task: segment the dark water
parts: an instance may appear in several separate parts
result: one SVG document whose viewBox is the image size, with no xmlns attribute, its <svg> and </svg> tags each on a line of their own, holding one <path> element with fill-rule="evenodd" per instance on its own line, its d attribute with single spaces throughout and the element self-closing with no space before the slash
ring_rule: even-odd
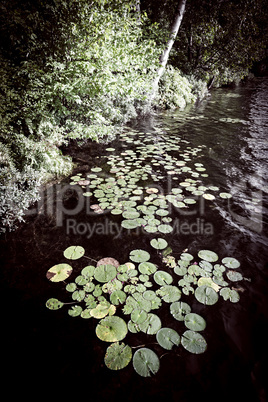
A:
<svg viewBox="0 0 268 402">
<path fill-rule="evenodd" d="M 7 379 L 12 380 L 14 384 L 12 392 L 39 397 L 46 394 L 50 395 L 58 391 L 62 397 L 73 392 L 78 396 L 82 394 L 88 399 L 133 401 L 159 397 L 169 401 L 193 401 L 200 397 L 210 401 L 267 401 L 268 311 L 267 197 L 268 79 L 261 79 L 233 89 L 216 89 L 207 100 L 184 111 L 167 112 L 145 121 L 134 122 L 133 127 L 145 133 L 160 129 L 169 135 L 187 139 L 192 147 L 205 146 L 199 160 L 207 169 L 208 177 L 204 179 L 205 184 L 217 186 L 234 196 L 231 200 L 216 199 L 213 203 L 207 202 L 203 208 L 187 219 L 196 232 L 182 232 L 169 236 L 170 246 L 181 251 L 188 247 L 190 253 L 206 248 L 217 251 L 220 256 L 232 256 L 240 260 L 243 276 L 249 279 L 242 282 L 239 303 L 219 302 L 214 306 L 204 306 L 192 300 L 196 310 L 207 320 L 207 327 L 204 333 L 209 348 L 203 355 L 192 355 L 181 349 L 179 354 L 173 352 L 161 357 L 161 369 L 154 378 L 144 379 L 136 374 L 131 365 L 118 373 L 107 369 L 103 362 L 106 345 L 95 337 L 96 321 L 69 317 L 66 311 L 48 311 L 44 305 L 49 297 L 65 298 L 64 285 L 58 285 L 48 282 L 45 276 L 47 269 L 59 261 L 61 253 L 68 245 L 77 244 L 84 246 L 95 259 L 110 255 L 124 262 L 130 249 L 147 247 L 147 240 L 140 236 L 130 236 L 116 239 L 107 235 L 97 235 L 89 239 L 82 235 L 75 236 L 66 232 L 66 226 L 57 226 L 53 214 L 56 194 L 55 186 L 46 191 L 47 201 L 37 215 L 32 213 L 17 231 L 1 239 L 2 275 L 2 333 L 4 337 L 2 344 L 2 365 Z M 86 148 L 83 157 L 89 155 L 93 164 L 98 161 L 98 156 L 106 148 L 100 145 L 97 149 Z M 132 346 L 153 341 L 144 335 L 132 335 Z M 174 326 L 167 309 L 162 308 L 160 313 L 165 326 Z M 157 345 L 147 345 L 158 352 Z M 117 148 L 119 142 L 115 141 L 110 145 Z M 204 230 L 206 224 L 210 227 L 209 233 Z M 78 263 L 74 262 L 73 268 L 78 270 Z"/>
</svg>

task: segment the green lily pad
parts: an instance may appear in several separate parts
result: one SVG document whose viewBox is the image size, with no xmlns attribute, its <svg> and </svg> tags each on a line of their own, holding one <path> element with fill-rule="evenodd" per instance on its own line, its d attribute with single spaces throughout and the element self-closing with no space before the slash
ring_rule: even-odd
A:
<svg viewBox="0 0 268 402">
<path fill-rule="evenodd" d="M 206 322 L 203 317 L 195 313 L 190 313 L 186 315 L 184 320 L 185 326 L 191 330 L 196 331 L 200 331 L 204 330 L 206 326 Z"/>
<path fill-rule="evenodd" d="M 141 262 L 145 262 L 149 260 L 150 259 L 150 255 L 147 251 L 139 249 L 136 249 L 131 251 L 129 257 L 132 261 L 139 263 Z"/>
<path fill-rule="evenodd" d="M 159 250 L 165 249 L 168 245 L 167 241 L 165 239 L 159 238 L 155 238 L 157 239 L 152 239 L 150 242 L 151 246 L 156 249 Z"/>
<path fill-rule="evenodd" d="M 243 278 L 242 274 L 238 272 L 230 270 L 230 271 L 227 272 L 226 275 L 229 280 L 235 282 L 242 280 Z"/>
<path fill-rule="evenodd" d="M 139 325 L 141 331 L 147 334 L 151 335 L 156 334 L 161 327 L 161 321 L 159 317 L 155 314 L 151 313 L 149 313 L 145 321 Z"/>
<path fill-rule="evenodd" d="M 128 331 L 127 325 L 123 319 L 117 316 L 110 316 L 103 318 L 99 323 L 96 328 L 96 333 L 97 337 L 103 341 L 108 342 L 115 342 L 124 339 Z"/>
<path fill-rule="evenodd" d="M 121 226 L 126 229 L 134 229 L 140 226 L 140 224 L 138 220 L 136 219 L 126 219 L 121 222 Z"/>
<path fill-rule="evenodd" d="M 111 309 L 110 307 L 112 306 L 109 302 L 105 301 L 102 301 L 94 308 L 90 311 L 91 316 L 97 319 L 99 319 L 103 318 L 109 314 L 109 315 L 113 315 L 115 312 L 115 310 L 114 305 Z"/>
<path fill-rule="evenodd" d="M 95 269 L 95 267 L 91 265 L 89 266 L 87 266 L 82 269 L 81 274 L 82 275 L 88 279 L 92 277 L 93 277 Z"/>
<path fill-rule="evenodd" d="M 181 343 L 184 348 L 188 351 L 195 354 L 200 354 L 204 352 L 207 348 L 207 343 L 203 336 L 199 333 L 196 332 L 192 330 L 188 330 L 183 333 L 181 340 Z"/>
<path fill-rule="evenodd" d="M 155 272 L 154 277 L 155 282 L 160 285 L 168 285 L 172 283 L 173 281 L 173 279 L 171 275 L 165 271 L 160 271 L 162 270 Z"/>
<path fill-rule="evenodd" d="M 131 313 L 131 319 L 133 322 L 137 324 L 141 324 L 147 319 L 148 315 L 144 310 L 134 309 Z"/>
<path fill-rule="evenodd" d="M 214 282 L 213 281 L 211 278 L 202 277 L 198 280 L 197 284 L 199 287 L 204 285 L 208 286 L 212 288 L 217 292 L 219 291 L 220 287 L 219 285 Z"/>
<path fill-rule="evenodd" d="M 120 290 L 117 290 L 110 294 L 110 300 L 114 305 L 118 305 L 124 303 L 126 299 L 126 293 L 124 291 Z"/>
<path fill-rule="evenodd" d="M 218 300 L 218 295 L 216 291 L 210 287 L 205 285 L 202 285 L 195 290 L 195 296 L 198 301 L 206 305 L 214 305 Z"/>
<path fill-rule="evenodd" d="M 175 286 L 169 285 L 164 285 L 166 286 L 162 286 L 158 291 L 157 289 L 157 294 L 162 297 L 162 299 L 166 302 L 171 303 L 177 301 L 181 298 L 181 292 L 179 288 Z"/>
<path fill-rule="evenodd" d="M 77 288 L 77 287 L 76 283 L 70 283 L 66 285 L 66 290 L 69 292 L 74 292 Z"/>
<path fill-rule="evenodd" d="M 71 274 L 73 270 L 71 266 L 70 265 L 65 263 L 60 263 L 62 264 L 58 264 L 52 267 L 47 271 L 46 276 L 50 281 L 55 282 L 59 282 L 64 280 L 68 278 Z"/>
<path fill-rule="evenodd" d="M 154 376 L 158 371 L 160 367 L 160 361 L 157 355 L 151 350 L 147 348 L 142 348 L 138 350 L 134 353 L 133 360 L 133 366 L 136 372 L 141 376 L 146 377 L 150 377 L 152 373 Z"/>
<path fill-rule="evenodd" d="M 159 233 L 160 232 L 164 234 L 171 233 L 173 231 L 173 227 L 170 225 L 166 224 L 162 224 L 158 226 Z"/>
<path fill-rule="evenodd" d="M 61 308 L 64 304 L 64 303 L 55 298 L 52 298 L 48 299 L 46 303 L 46 307 L 51 310 L 57 310 Z"/>
<path fill-rule="evenodd" d="M 240 263 L 237 259 L 230 257 L 225 257 L 224 259 L 223 257 L 222 263 L 227 267 L 232 269 L 236 269 L 236 268 L 240 267 Z"/>
<path fill-rule="evenodd" d="M 74 260 L 81 258 L 85 253 L 85 249 L 83 247 L 79 246 L 71 246 L 66 249 L 65 248 L 64 254 L 63 252 L 65 258 L 69 259 Z"/>
<path fill-rule="evenodd" d="M 232 194 L 225 192 L 221 192 L 219 195 L 221 198 L 226 199 L 232 198 Z"/>
<path fill-rule="evenodd" d="M 191 312 L 191 308 L 187 303 L 183 302 L 180 302 L 176 301 L 178 302 L 173 302 L 170 306 L 170 312 L 175 319 L 179 321 L 184 321 L 186 315 L 190 313 Z"/>
<path fill-rule="evenodd" d="M 198 252 L 198 257 L 206 261 L 210 262 L 214 262 L 218 260 L 218 256 L 215 252 L 208 250 L 202 250 Z"/>
<path fill-rule="evenodd" d="M 163 349 L 171 350 L 174 345 L 178 346 L 180 343 L 180 337 L 178 333 L 173 329 L 169 328 L 162 328 L 157 332 L 156 337 L 157 341 L 161 347 L 165 348 Z"/>
<path fill-rule="evenodd" d="M 240 299 L 239 293 L 235 290 L 231 289 L 227 287 L 220 289 L 220 294 L 223 298 L 225 300 L 229 300 L 234 303 L 239 301 Z"/>
<path fill-rule="evenodd" d="M 194 256 L 192 254 L 185 252 L 181 254 L 180 259 L 180 260 L 189 262 L 193 260 L 194 258 Z"/>
<path fill-rule="evenodd" d="M 102 283 L 108 282 L 116 277 L 117 273 L 116 267 L 110 264 L 106 264 L 104 265 L 100 265 L 95 268 L 94 274 L 94 278 L 98 281 Z"/>
<path fill-rule="evenodd" d="M 104 360 L 105 364 L 109 369 L 114 370 L 118 370 L 122 369 L 128 365 L 132 358 L 132 350 L 130 346 L 126 345 L 123 343 L 115 342 L 107 348 Z"/>
<path fill-rule="evenodd" d="M 68 314 L 73 317 L 80 316 L 80 314 L 81 314 L 83 310 L 81 306 L 75 305 L 76 306 L 72 306 L 68 311 Z"/>
<path fill-rule="evenodd" d="M 134 209 L 130 209 L 132 210 L 125 210 L 122 215 L 125 219 L 130 219 L 130 220 L 138 218 L 140 216 L 139 212 Z"/>
<path fill-rule="evenodd" d="M 144 262 L 139 264 L 138 269 L 142 274 L 146 274 L 149 275 L 155 273 L 157 270 L 157 266 L 154 264 L 150 262 Z"/>
</svg>

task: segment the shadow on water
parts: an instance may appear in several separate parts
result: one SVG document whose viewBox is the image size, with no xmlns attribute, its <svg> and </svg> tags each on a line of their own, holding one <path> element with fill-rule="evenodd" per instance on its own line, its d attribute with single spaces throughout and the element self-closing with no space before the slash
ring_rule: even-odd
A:
<svg viewBox="0 0 268 402">
<path fill-rule="evenodd" d="M 52 393 L 57 389 L 62 395 L 74 392 L 103 400 L 145 400 L 156 397 L 172 401 L 192 401 L 199 397 L 211 401 L 230 401 L 243 400 L 264 402 L 266 400 L 268 319 L 267 222 L 267 151 L 268 116 L 267 109 L 268 81 L 261 79 L 232 90 L 222 89 L 213 91 L 211 97 L 200 104 L 183 111 L 166 112 L 146 121 L 134 122 L 132 127 L 145 134 L 160 129 L 170 136 L 177 136 L 188 141 L 191 147 L 205 146 L 198 161 L 204 164 L 208 176 L 203 179 L 205 185 L 219 186 L 222 191 L 233 193 L 232 201 L 216 198 L 214 202 L 208 201 L 191 215 L 184 217 L 173 212 L 173 218 L 177 218 L 178 226 L 176 232 L 167 236 L 171 248 L 179 254 L 186 248 L 194 255 L 201 249 L 215 250 L 220 256 L 232 256 L 240 260 L 244 278 L 251 279 L 243 281 L 239 304 L 220 300 L 215 306 L 203 306 L 192 296 L 188 299 L 194 311 L 205 317 L 207 324 L 204 334 L 208 344 L 208 350 L 202 355 L 192 355 L 181 348 L 167 354 L 156 344 L 148 345 L 160 356 L 161 368 L 155 377 L 144 379 L 135 373 L 131 364 L 121 371 L 108 370 L 103 361 L 106 347 L 95 335 L 96 319 L 85 320 L 70 317 L 65 310 L 51 311 L 45 307 L 46 300 L 52 296 L 69 302 L 64 283 L 55 284 L 46 279 L 46 271 L 56 263 L 63 262 L 62 252 L 69 245 L 82 245 L 94 261 L 109 255 L 122 262 L 128 261 L 129 251 L 135 248 L 149 249 L 149 237 L 135 231 L 112 232 L 108 222 L 118 222 L 118 218 L 106 214 L 95 217 L 93 222 L 108 230 L 87 232 L 67 230 L 68 216 L 57 222 L 56 205 L 61 186 L 70 181 L 46 188 L 44 201 L 27 216 L 26 224 L 22 224 L 16 232 L 7 235 L 1 239 L 2 324 L 5 379 L 12 381 L 22 395 L 33 395 L 39 386 L 39 394 Z M 94 148 L 90 145 L 75 151 L 82 164 L 76 172 L 89 171 L 92 166 L 101 164 L 105 166 L 105 145 Z M 168 307 L 163 305 L 159 312 L 163 326 L 175 328 L 181 333 L 178 321 L 171 320 Z M 155 342 L 155 337 L 139 333 L 127 335 L 131 346 Z M 78 202 L 73 193 L 65 192 L 64 211 L 71 210 Z M 83 209 L 75 215 L 76 222 L 82 223 L 89 220 Z M 125 147 L 116 139 L 111 145 L 120 153 Z M 75 274 L 81 270 L 81 261 L 71 262 Z M 157 141 L 162 141 L 164 137 L 159 134 Z M 159 262 L 160 256 L 155 256 L 155 263 Z M 211 231 L 204 230 L 209 223 Z"/>
</svg>

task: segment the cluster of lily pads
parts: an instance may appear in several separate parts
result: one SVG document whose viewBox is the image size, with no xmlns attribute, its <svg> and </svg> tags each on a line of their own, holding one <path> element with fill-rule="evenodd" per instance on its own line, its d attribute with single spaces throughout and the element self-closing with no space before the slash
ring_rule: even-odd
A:
<svg viewBox="0 0 268 402">
<path fill-rule="evenodd" d="M 134 229 L 142 226 L 145 232 L 154 233 L 168 233 L 172 231 L 171 220 L 168 209 L 172 206 L 178 210 L 188 208 L 197 203 L 199 197 L 209 200 L 215 200 L 214 193 L 219 191 L 218 186 L 205 186 L 202 182 L 203 177 L 208 177 L 204 165 L 198 161 L 193 163 L 193 158 L 201 157 L 202 145 L 194 148 L 188 146 L 189 142 L 173 135 L 165 136 L 162 132 L 157 135 L 150 133 L 140 133 L 136 131 L 130 131 L 126 134 L 120 134 L 124 149 L 119 155 L 114 153 L 115 148 L 110 147 L 106 148 L 107 154 L 102 157 L 106 159 L 101 166 L 92 167 L 90 172 L 86 174 L 79 173 L 71 177 L 70 186 L 77 185 L 83 189 L 83 196 L 90 197 L 91 211 L 98 214 L 108 212 L 112 215 L 123 215 L 122 226 L 127 229 Z M 219 196 L 224 199 L 232 197 L 230 193 L 220 192 Z M 130 143 L 130 149 L 126 149 Z"/>
<path fill-rule="evenodd" d="M 148 251 L 139 249 L 131 250 L 129 254 L 129 261 L 121 265 L 116 259 L 109 257 L 103 258 L 94 265 L 85 265 L 73 281 L 66 284 L 66 291 L 71 294 L 72 302 L 65 303 L 55 298 L 47 299 L 46 306 L 52 310 L 57 310 L 67 304 L 74 303 L 68 310 L 69 315 L 73 317 L 79 316 L 85 319 L 93 318 L 99 320 L 96 329 L 96 335 L 102 341 L 112 343 L 107 349 L 104 360 L 107 367 L 113 370 L 121 369 L 127 366 L 133 357 L 133 367 L 138 374 L 146 377 L 157 373 L 160 366 L 160 359 L 154 351 L 146 347 L 141 347 L 132 355 L 132 347 L 121 342 L 129 333 L 143 332 L 148 335 L 155 335 L 157 343 L 164 349 L 170 350 L 181 345 L 189 352 L 197 354 L 203 353 L 207 347 L 207 342 L 201 333 L 206 327 L 206 322 L 204 318 L 191 311 L 190 305 L 181 300 L 183 293 L 186 297 L 191 291 L 200 303 L 207 305 L 215 304 L 219 298 L 218 293 L 225 299 L 236 303 L 239 299 L 238 292 L 228 286 L 227 280 L 236 282 L 244 277 L 236 270 L 241 265 L 237 259 L 230 257 L 226 257 L 218 264 L 218 256 L 215 252 L 208 250 L 202 250 L 198 252 L 198 259 L 193 262 L 194 256 L 187 252 L 183 252 L 177 262 L 171 254 L 168 246 L 163 252 L 161 267 L 149 261 L 151 256 Z M 181 335 L 173 328 L 163 327 L 161 320 L 157 312 L 163 303 L 168 303 L 171 316 L 179 322 L 183 323 L 186 329 Z M 52 282 L 64 281 L 70 277 L 73 271 L 71 265 L 67 263 L 60 263 L 49 269 L 46 276 Z M 80 246 L 70 246 L 64 252 L 64 257 L 69 260 L 85 259 L 85 249 Z"/>
<path fill-rule="evenodd" d="M 173 230 L 171 214 L 171 207 L 181 210 L 195 204 L 200 196 L 208 200 L 214 200 L 219 188 L 215 186 L 205 186 L 201 180 L 208 176 L 202 162 L 192 160 L 199 157 L 203 147 L 191 148 L 188 142 L 173 135 L 165 135 L 161 130 L 144 134 L 133 130 L 120 136 L 123 150 L 120 155 L 113 153 L 115 149 L 111 147 L 106 148 L 107 153 L 99 166 L 94 166 L 88 174 L 79 173 L 71 177 L 70 185 L 77 185 L 83 188 L 83 197 L 90 197 L 90 207 L 95 214 L 109 212 L 111 216 L 122 215 L 121 226 L 126 229 L 144 228 L 144 235 L 158 234 L 150 240 L 150 245 L 161 259 L 158 265 L 152 262 L 151 254 L 146 250 L 136 249 L 130 250 L 129 261 L 121 264 L 115 258 L 107 257 L 101 259 L 94 265 L 83 266 L 73 281 L 66 284 L 66 290 L 71 296 L 72 302 L 63 302 L 55 298 L 47 299 L 46 306 L 52 310 L 57 310 L 67 304 L 72 304 L 68 310 L 69 316 L 100 320 L 96 327 L 96 336 L 103 341 L 111 343 L 108 347 L 104 359 L 106 366 L 113 370 L 123 369 L 132 361 L 135 372 L 145 377 L 156 374 L 160 366 L 159 357 L 154 351 L 146 347 L 141 347 L 133 353 L 134 348 L 122 342 L 126 336 L 140 332 L 156 337 L 157 344 L 164 349 L 170 350 L 181 346 L 189 352 L 197 354 L 203 353 L 207 347 L 207 342 L 201 332 L 207 327 L 204 318 L 192 311 L 191 306 L 180 299 L 193 294 L 197 301 L 206 305 L 214 305 L 220 298 L 236 303 L 239 299 L 238 290 L 229 286 L 229 282 L 236 282 L 244 279 L 237 269 L 241 265 L 235 258 L 226 257 L 219 261 L 218 255 L 210 250 L 200 250 L 196 258 L 185 250 L 176 261 L 165 237 Z M 64 262 L 53 266 L 47 272 L 47 278 L 53 282 L 66 281 L 74 271 L 69 263 Z M 177 330 L 163 326 L 158 313 L 161 305 L 169 303 L 170 317 L 174 317 L 176 329 L 183 330 L 180 335 Z M 86 259 L 85 249 L 80 246 L 70 246 L 64 252 L 64 257 L 68 260 Z M 231 194 L 222 192 L 218 195 L 222 198 L 230 198 Z"/>
</svg>

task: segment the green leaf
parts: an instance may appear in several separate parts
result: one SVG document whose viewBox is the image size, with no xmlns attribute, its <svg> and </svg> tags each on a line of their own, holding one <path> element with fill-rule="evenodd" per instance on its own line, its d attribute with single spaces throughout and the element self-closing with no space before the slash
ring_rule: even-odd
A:
<svg viewBox="0 0 268 402">
<path fill-rule="evenodd" d="M 114 370 L 118 370 L 122 369 L 128 365 L 132 358 L 132 350 L 130 346 L 126 345 L 123 343 L 115 342 L 107 348 L 104 360 L 105 364 L 109 369 Z"/>
<path fill-rule="evenodd" d="M 71 246 L 66 249 L 65 250 L 63 254 L 64 254 L 65 258 L 69 259 L 74 260 L 81 258 L 85 253 L 85 249 L 83 247 L 79 246 Z"/>
<path fill-rule="evenodd" d="M 199 315 L 194 313 L 190 313 L 186 315 L 184 321 L 186 327 L 194 331 L 201 331 L 205 329 L 206 325 L 206 321 Z"/>
<path fill-rule="evenodd" d="M 191 308 L 187 303 L 183 302 L 180 302 L 176 301 L 178 302 L 173 302 L 170 306 L 170 312 L 175 319 L 179 321 L 184 321 L 186 315 L 190 313 L 191 312 Z"/>
<path fill-rule="evenodd" d="M 52 298 L 48 299 L 46 303 L 46 307 L 51 310 L 57 310 L 61 308 L 64 304 L 64 303 L 55 298 Z"/>
<path fill-rule="evenodd" d="M 108 342 L 115 342 L 124 339 L 128 331 L 127 325 L 123 319 L 117 316 L 110 316 L 103 318 L 99 323 L 96 328 L 96 333 L 97 337 L 103 341 Z"/>
<path fill-rule="evenodd" d="M 138 350 L 134 353 L 133 360 L 133 366 L 136 372 L 140 375 L 144 377 L 150 377 L 152 373 L 154 376 L 158 371 L 160 367 L 160 362 L 158 356 L 151 350 L 147 348 L 142 348 Z"/>
<path fill-rule="evenodd" d="M 151 335 L 156 334 L 161 327 L 161 322 L 160 318 L 156 315 L 152 313 L 149 313 L 145 321 L 139 325 L 141 331 L 147 334 Z"/>
<path fill-rule="evenodd" d="M 223 257 L 222 263 L 228 268 L 235 269 L 239 267 L 240 267 L 240 263 L 237 259 L 230 257 L 225 257 L 224 259 Z"/>
<path fill-rule="evenodd" d="M 225 287 L 220 290 L 220 294 L 223 298 L 225 300 L 229 300 L 234 303 L 239 301 L 240 299 L 239 293 L 236 290 Z"/>
<path fill-rule="evenodd" d="M 230 271 L 227 272 L 226 275 L 229 280 L 235 282 L 242 280 L 243 278 L 242 274 L 238 272 L 230 270 Z"/>
<path fill-rule="evenodd" d="M 168 285 L 164 285 L 166 286 L 162 286 L 156 293 L 161 296 L 164 301 L 170 303 L 177 301 L 181 298 L 181 292 L 176 286 Z"/>
<path fill-rule="evenodd" d="M 165 348 L 163 349 L 171 350 L 174 345 L 178 346 L 180 343 L 180 337 L 178 333 L 173 329 L 169 328 L 162 328 L 157 332 L 156 337 L 157 341 L 161 347 Z"/>
<path fill-rule="evenodd" d="M 116 270 L 115 266 L 114 266 L 110 264 L 106 264 L 104 265 L 100 265 L 95 268 L 94 274 L 94 278 L 98 281 L 102 283 L 108 282 L 109 281 L 115 278 L 117 274 L 117 270 Z"/>
<path fill-rule="evenodd" d="M 168 285 L 172 283 L 173 281 L 173 280 L 172 276 L 168 273 L 160 270 L 161 271 L 157 271 L 154 275 L 154 279 L 157 284 L 162 285 Z"/>
<path fill-rule="evenodd" d="M 141 324 L 147 319 L 148 315 L 144 310 L 134 309 L 131 314 L 131 319 L 134 323 L 139 324 Z"/>
<path fill-rule="evenodd" d="M 195 296 L 198 301 L 206 305 L 211 305 L 215 304 L 218 300 L 218 295 L 216 291 L 210 287 L 205 285 L 202 285 L 195 290 Z"/>
<path fill-rule="evenodd" d="M 208 250 L 201 250 L 198 252 L 198 256 L 199 258 L 209 262 L 214 262 L 218 260 L 218 256 L 215 252 Z"/>
<path fill-rule="evenodd" d="M 138 269 L 142 274 L 146 274 L 149 275 L 156 272 L 157 268 L 158 267 L 154 264 L 150 262 L 144 262 L 139 264 Z"/>
<path fill-rule="evenodd" d="M 149 260 L 150 258 L 150 254 L 146 251 L 139 249 L 135 249 L 137 250 L 131 250 L 129 258 L 133 261 L 138 263 L 142 262 L 145 262 Z"/>
<path fill-rule="evenodd" d="M 126 293 L 124 291 L 120 290 L 115 290 L 110 296 L 110 300 L 114 305 L 118 305 L 124 303 L 126 299 Z"/>
<path fill-rule="evenodd" d="M 207 349 L 207 345 L 206 341 L 202 335 L 201 334 L 191 330 L 188 330 L 183 333 L 181 340 L 181 343 L 184 348 L 188 351 L 195 354 L 199 354 L 203 353 Z"/>
<path fill-rule="evenodd" d="M 73 317 L 79 316 L 82 312 L 82 307 L 77 305 L 73 306 L 72 305 L 71 309 L 68 310 L 68 314 Z"/>
<path fill-rule="evenodd" d="M 165 249 L 168 245 L 167 241 L 161 238 L 155 238 L 157 239 L 152 239 L 150 242 L 151 246 L 156 249 L 159 250 Z"/>
<path fill-rule="evenodd" d="M 71 274 L 73 270 L 71 266 L 70 265 L 65 263 L 60 263 L 62 264 L 58 264 L 52 267 L 47 271 L 46 276 L 50 281 L 55 282 L 59 282 L 64 280 L 68 278 Z"/>
</svg>

